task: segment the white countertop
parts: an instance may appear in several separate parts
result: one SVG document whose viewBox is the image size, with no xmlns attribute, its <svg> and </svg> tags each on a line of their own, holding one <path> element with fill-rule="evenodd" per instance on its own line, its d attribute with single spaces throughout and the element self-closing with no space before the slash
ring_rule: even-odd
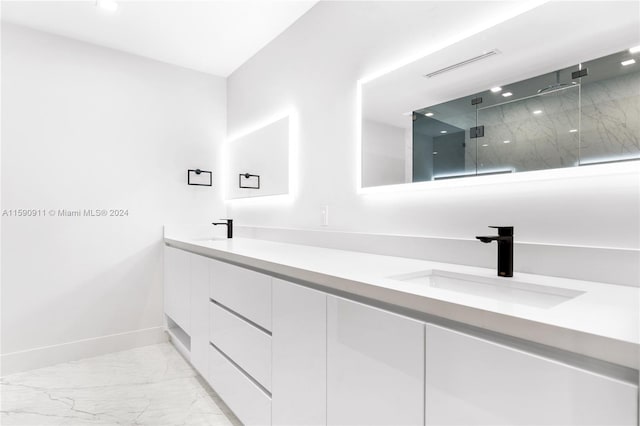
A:
<svg viewBox="0 0 640 426">
<path fill-rule="evenodd" d="M 640 288 L 519 273 L 515 272 L 513 278 L 500 278 L 507 285 L 512 280 L 581 291 L 583 294 L 552 307 L 542 308 L 507 302 L 392 279 L 388 277 L 435 269 L 492 278 L 496 276 L 495 270 L 490 269 L 349 251 L 242 238 L 211 240 L 178 233 L 174 234 L 165 230 L 165 242 L 172 246 L 217 259 L 224 260 L 322 286 L 470 325 L 638 369 L 640 350 Z"/>
</svg>

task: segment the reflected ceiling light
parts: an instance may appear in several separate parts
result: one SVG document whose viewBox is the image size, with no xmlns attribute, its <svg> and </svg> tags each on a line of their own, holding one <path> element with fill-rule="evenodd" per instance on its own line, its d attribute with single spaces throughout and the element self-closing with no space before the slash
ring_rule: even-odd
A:
<svg viewBox="0 0 640 426">
<path fill-rule="evenodd" d="M 631 65 L 636 63 L 635 59 L 629 59 L 624 61 L 623 62 L 622 60 L 621 65 L 626 66 Z"/>
<path fill-rule="evenodd" d="M 435 151 L 434 150 L 433 155 L 437 155 L 438 153 L 439 152 Z"/>
<path fill-rule="evenodd" d="M 494 93 L 498 93 L 498 92 L 502 91 L 502 88 L 498 86 L 494 87 L 489 90 Z"/>
<path fill-rule="evenodd" d="M 430 112 L 428 112 L 424 114 L 426 117 L 430 117 L 434 115 L 434 113 Z"/>
<path fill-rule="evenodd" d="M 504 144 L 508 144 L 512 141 L 508 140 L 504 140 L 503 142 Z"/>
<path fill-rule="evenodd" d="M 629 49 L 629 53 L 636 53 L 640 52 L 640 45 L 636 46 L 635 46 Z"/>
<path fill-rule="evenodd" d="M 488 144 L 482 144 L 482 147 L 488 147 Z"/>
<path fill-rule="evenodd" d="M 575 133 L 579 131 L 576 129 L 571 129 L 570 128 L 569 133 Z"/>
<path fill-rule="evenodd" d="M 509 97 L 513 95 L 513 93 L 511 92 L 506 92 L 501 95 L 504 97 Z"/>
<path fill-rule="evenodd" d="M 118 3 L 112 0 L 97 0 L 96 5 L 101 9 L 110 12 L 115 12 L 118 8 Z"/>
<path fill-rule="evenodd" d="M 533 114 L 536 115 L 542 114 L 543 111 L 541 110 L 535 110 L 534 109 Z"/>
<path fill-rule="evenodd" d="M 448 132 L 445 130 L 440 131 L 441 134 L 445 134 Z"/>
</svg>

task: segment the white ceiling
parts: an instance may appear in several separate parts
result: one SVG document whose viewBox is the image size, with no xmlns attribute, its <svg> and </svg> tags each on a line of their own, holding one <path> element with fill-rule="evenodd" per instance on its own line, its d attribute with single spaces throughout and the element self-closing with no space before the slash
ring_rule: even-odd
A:
<svg viewBox="0 0 640 426">
<path fill-rule="evenodd" d="M 1 8 L 2 20 L 44 31 L 220 76 L 226 77 L 287 28 L 314 5 L 318 1 L 300 0 L 269 0 L 147 1 L 120 0 L 118 9 L 114 14 L 96 7 L 96 0 L 64 1 L 12 1 L 2 0 Z"/>
</svg>

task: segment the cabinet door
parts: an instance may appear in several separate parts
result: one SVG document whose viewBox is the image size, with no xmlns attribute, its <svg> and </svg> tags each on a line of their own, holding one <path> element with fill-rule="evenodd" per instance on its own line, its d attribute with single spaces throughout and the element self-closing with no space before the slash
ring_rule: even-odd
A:
<svg viewBox="0 0 640 426">
<path fill-rule="evenodd" d="M 189 258 L 190 254 L 182 250 L 165 246 L 164 251 L 164 313 L 189 335 L 190 317 L 189 313 L 190 305 L 190 277 Z"/>
<path fill-rule="evenodd" d="M 271 422 L 271 401 L 270 397 L 226 357 L 214 347 L 210 345 L 209 372 L 208 382 L 245 426 L 269 426 Z"/>
<path fill-rule="evenodd" d="M 425 397 L 426 425 L 540 425 L 637 425 L 637 386 L 600 375 L 533 354 L 437 326 L 427 325 L 426 334 L 426 393 Z"/>
<path fill-rule="evenodd" d="M 328 295 L 327 303 L 327 425 L 423 425 L 424 417 L 424 323 L 379 309 Z"/>
<path fill-rule="evenodd" d="M 301 286 L 274 278 L 273 283 L 272 328 L 272 425 L 326 425 L 326 294 Z"/>
<path fill-rule="evenodd" d="M 209 316 L 211 304 L 209 300 L 210 266 L 212 260 L 205 257 L 194 254 L 190 254 L 190 284 L 191 288 L 190 313 L 190 359 L 192 364 L 204 378 L 209 376 L 207 370 L 209 355 L 209 327 L 210 321 Z"/>
<path fill-rule="evenodd" d="M 220 304 L 268 331 L 271 331 L 271 276 L 219 261 L 215 261 L 212 274 L 211 298 Z"/>
<path fill-rule="evenodd" d="M 268 391 L 271 391 L 272 366 L 271 357 L 272 353 L 271 338 L 269 334 L 245 321 L 236 315 L 218 305 L 211 303 L 211 317 L 210 340 L 224 355 L 228 357 L 249 376 Z"/>
</svg>

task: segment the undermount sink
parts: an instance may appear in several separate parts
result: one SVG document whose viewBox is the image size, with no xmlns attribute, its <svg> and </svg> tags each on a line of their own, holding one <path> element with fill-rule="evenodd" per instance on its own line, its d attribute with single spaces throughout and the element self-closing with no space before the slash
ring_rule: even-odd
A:
<svg viewBox="0 0 640 426">
<path fill-rule="evenodd" d="M 500 301 L 541 308 L 550 308 L 584 294 L 582 291 L 530 283 L 525 281 L 511 278 L 492 278 L 439 270 L 428 270 L 409 274 L 392 276 L 386 278 L 400 281 L 424 285 L 433 288 Z"/>
</svg>

